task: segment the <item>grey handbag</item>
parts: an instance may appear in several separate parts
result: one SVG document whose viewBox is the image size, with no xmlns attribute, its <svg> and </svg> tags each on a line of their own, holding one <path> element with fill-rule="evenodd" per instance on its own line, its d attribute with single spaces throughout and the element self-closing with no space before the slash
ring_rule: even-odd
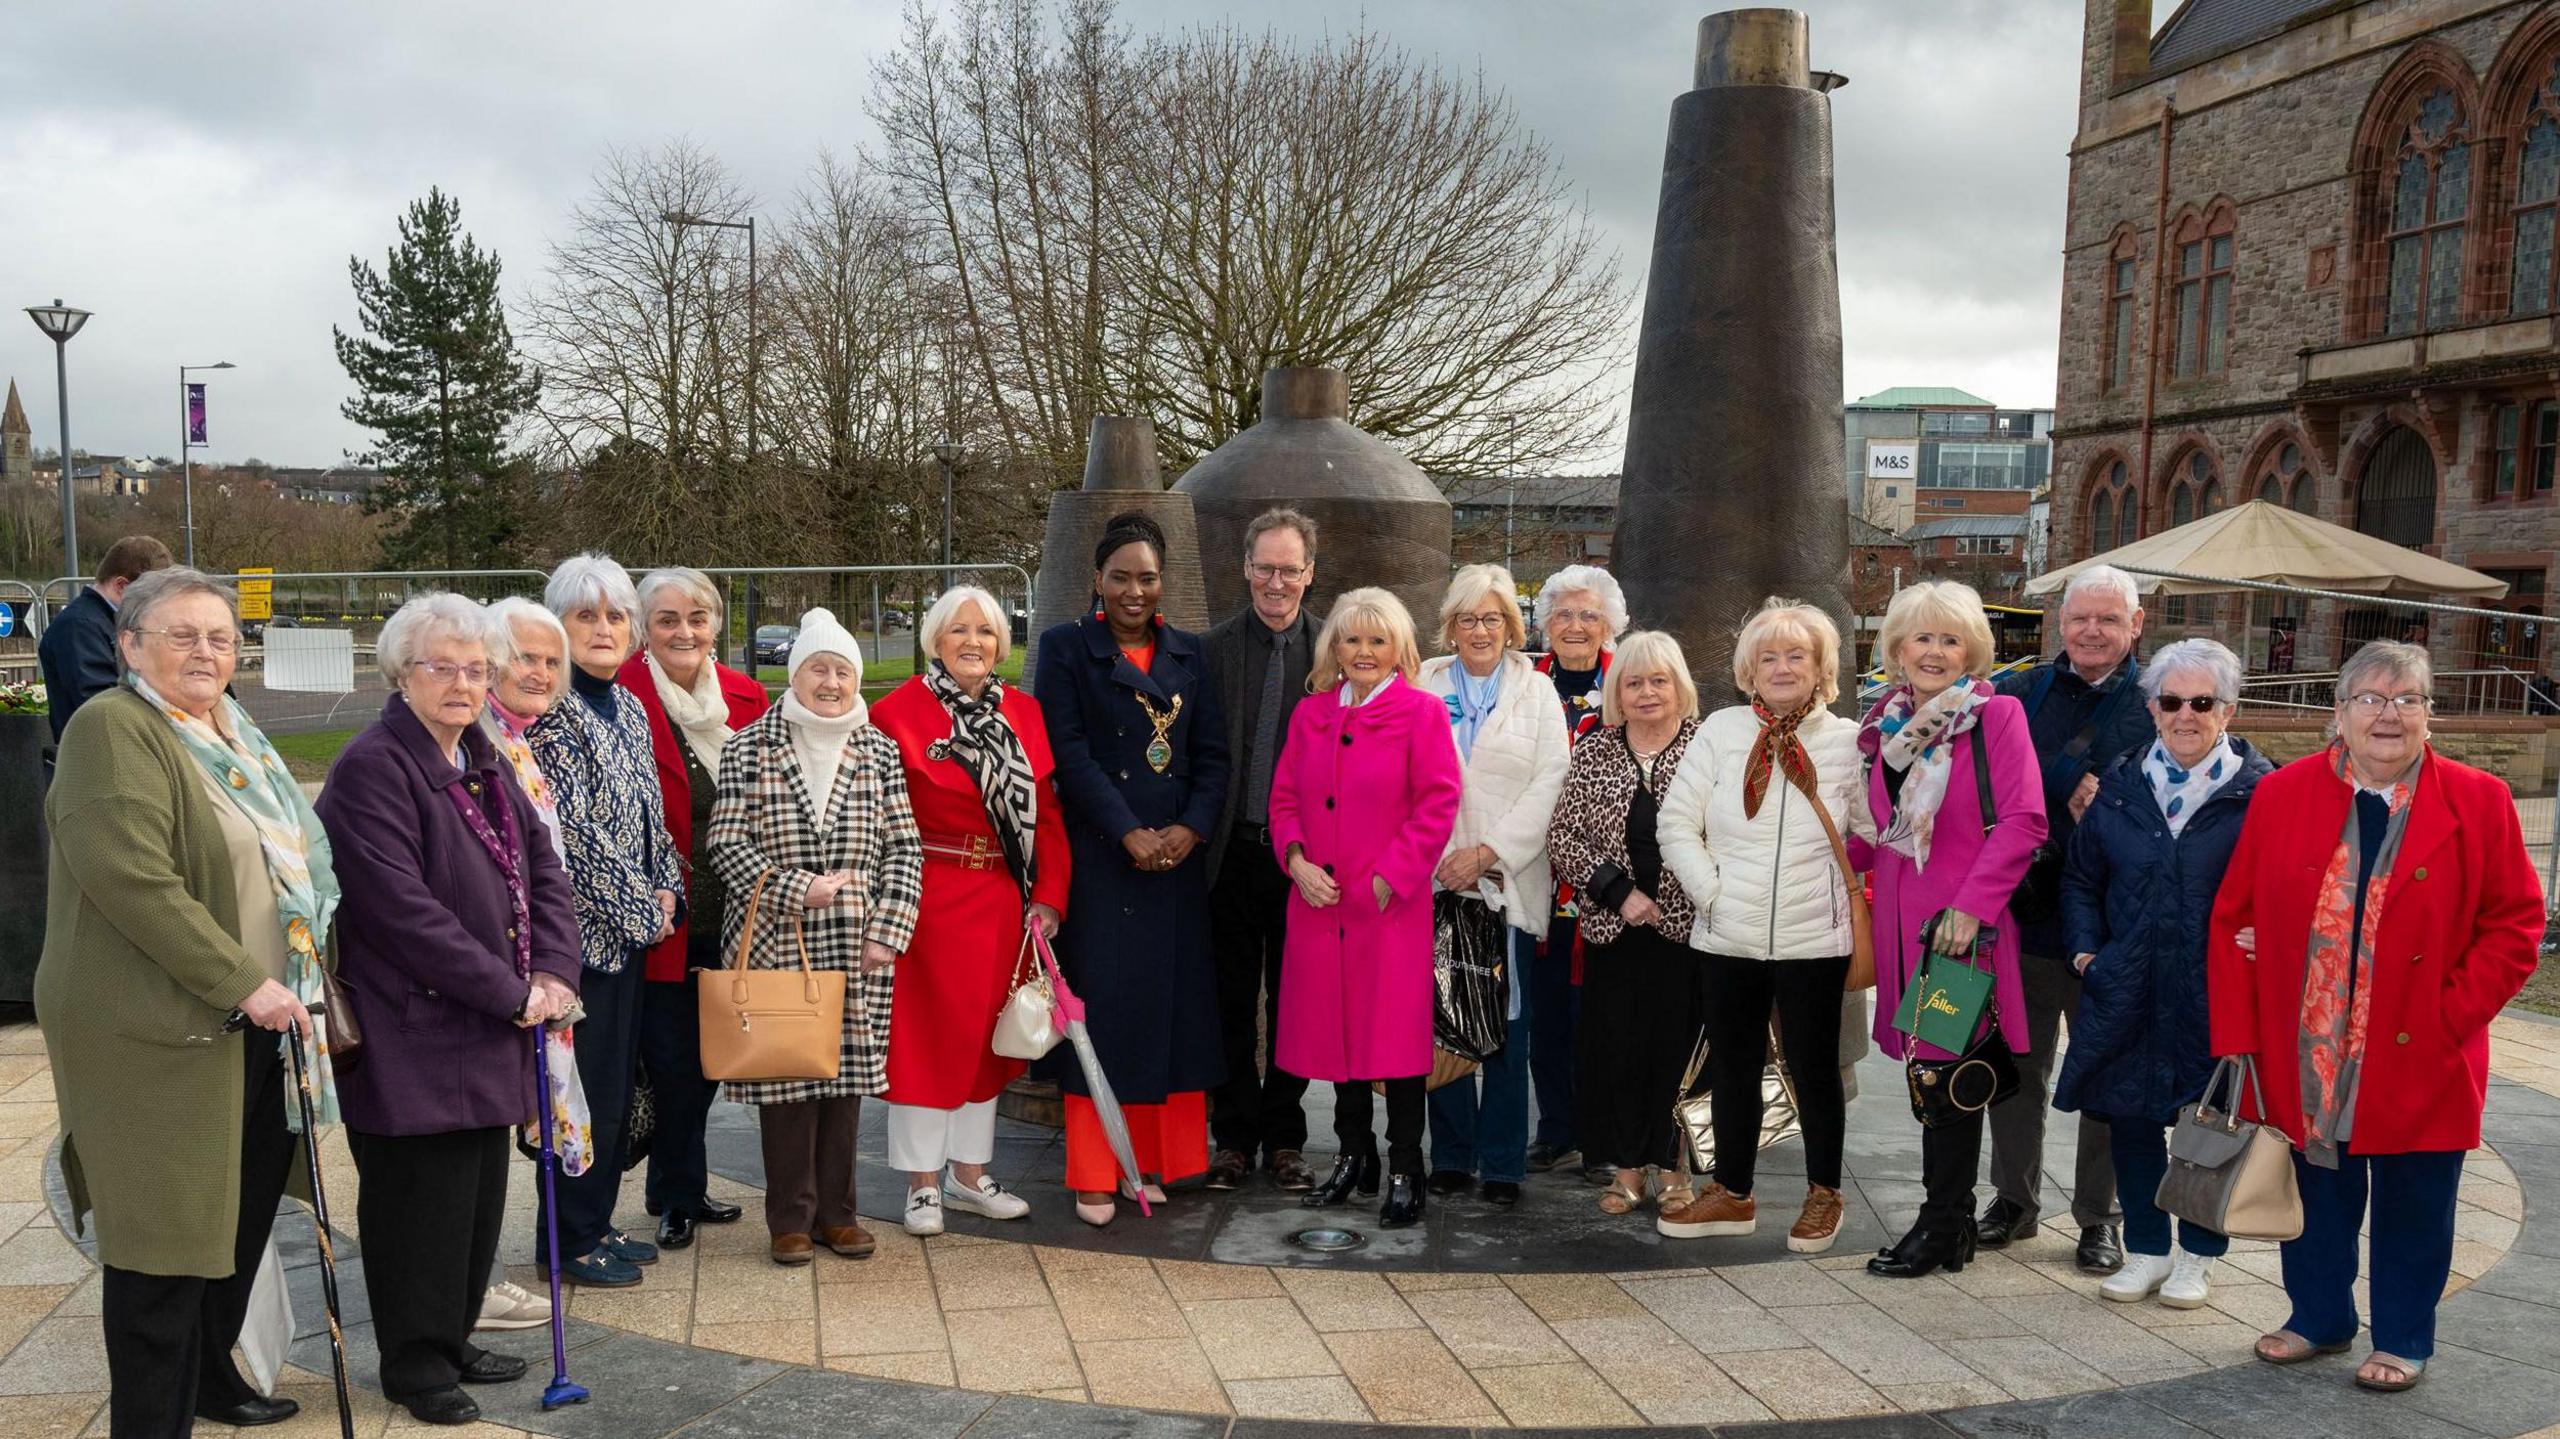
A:
<svg viewBox="0 0 2560 1439">
<path fill-rule="evenodd" d="M 2169 1136 L 2168 1167 L 2154 1201 L 2163 1212 L 2231 1237 L 2282 1241 L 2297 1238 L 2303 1230 L 2303 1211 L 2295 1175 L 2290 1141 L 2273 1125 L 2239 1119 L 2244 1084 L 2259 1100 L 2258 1111 L 2264 1113 L 2263 1095 L 2252 1056 L 2221 1058 L 2198 1101 L 2182 1108 Z M 2215 1100 L 2228 1079 L 2228 1108 L 2216 1109 Z"/>
</svg>

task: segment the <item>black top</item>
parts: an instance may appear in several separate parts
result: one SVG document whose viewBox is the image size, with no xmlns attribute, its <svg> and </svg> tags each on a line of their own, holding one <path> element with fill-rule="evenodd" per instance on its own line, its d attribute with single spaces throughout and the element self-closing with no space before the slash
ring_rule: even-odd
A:
<svg viewBox="0 0 2560 1439">
<path fill-rule="evenodd" d="M 689 969 L 716 968 L 725 963 L 720 951 L 724 924 L 726 886 L 708 856 L 712 812 L 717 798 L 716 777 L 702 765 L 691 744 L 679 742 L 690 790 L 693 851 L 688 858 L 690 881 L 686 962 Z"/>
<path fill-rule="evenodd" d="M 1663 863 L 1658 838 L 1658 807 L 1648 786 L 1640 783 L 1634 791 L 1629 804 L 1627 822 L 1627 846 L 1634 887 L 1651 897 L 1660 894 Z"/>
<path fill-rule="evenodd" d="M 618 683 L 611 677 L 598 678 L 580 667 L 572 665 L 569 670 L 573 691 L 598 715 L 609 721 L 613 720 L 617 713 L 614 695 Z"/>
</svg>

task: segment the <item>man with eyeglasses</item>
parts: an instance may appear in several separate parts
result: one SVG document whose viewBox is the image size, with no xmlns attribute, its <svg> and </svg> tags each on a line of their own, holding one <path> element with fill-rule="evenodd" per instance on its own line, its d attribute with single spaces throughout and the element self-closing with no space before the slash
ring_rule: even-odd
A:
<svg viewBox="0 0 2560 1439">
<path fill-rule="evenodd" d="M 2039 1225 L 2048 1094 L 2063 1020 L 2077 1008 L 2081 986 L 2058 910 L 2061 855 L 2098 789 L 2099 777 L 2120 757 L 2149 743 L 2156 733 L 2139 688 L 2141 664 L 2136 652 L 2144 617 L 2133 577 L 2103 564 L 2077 574 L 2066 589 L 2058 618 L 2063 648 L 2053 659 L 2000 681 L 1999 691 L 2021 699 L 2041 767 L 2049 831 L 2011 905 L 2021 944 L 2021 967 L 2031 1051 L 2017 1056 L 2021 1086 L 1990 1111 L 1990 1174 L 1996 1193 L 1978 1221 L 1980 1247 L 1996 1248 L 2033 1236 Z M 2123 1265 L 2115 1175 L 2105 1123 L 2083 1115 L 2078 1123 L 2072 1196 L 2077 1266 L 2086 1273 L 2111 1274 Z"/>
<path fill-rule="evenodd" d="M 1236 776 L 1219 826 L 1208 842 L 1212 941 L 1217 966 L 1218 1007 L 1228 1078 L 1212 1095 L 1213 1154 L 1204 1184 L 1211 1190 L 1233 1190 L 1244 1183 L 1258 1159 L 1283 1191 L 1306 1191 L 1315 1184 L 1301 1154 L 1308 1130 L 1302 1104 L 1308 1080 L 1259 1061 L 1263 1034 L 1276 1038 L 1288 881 L 1272 852 L 1267 813 L 1273 778 L 1293 709 L 1306 692 L 1317 627 L 1303 604 L 1314 575 L 1317 535 L 1314 520 L 1283 507 L 1258 515 L 1246 529 L 1244 567 L 1251 599 L 1243 610 L 1207 632 L 1205 641 L 1213 682 L 1219 685 Z"/>
<path fill-rule="evenodd" d="M 38 645 L 39 662 L 48 697 L 52 737 L 57 746 L 74 712 L 91 698 L 116 686 L 119 676 L 115 635 L 117 610 L 129 584 L 143 575 L 174 564 L 173 554 L 163 541 L 148 535 L 133 535 L 114 541 L 102 558 L 93 584 L 69 602 L 45 628 Z M 45 769 L 51 775 L 52 757 L 48 751 Z"/>
</svg>

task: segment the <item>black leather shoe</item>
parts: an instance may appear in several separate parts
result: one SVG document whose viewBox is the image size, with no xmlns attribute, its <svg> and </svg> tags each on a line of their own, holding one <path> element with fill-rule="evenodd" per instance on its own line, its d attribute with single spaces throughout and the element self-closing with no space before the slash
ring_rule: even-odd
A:
<svg viewBox="0 0 2560 1439">
<path fill-rule="evenodd" d="M 698 1223 L 721 1224 L 734 1223 L 741 1219 L 744 1213 L 741 1207 L 705 1197 L 693 1207 L 693 1216 Z"/>
<path fill-rule="evenodd" d="M 299 1403 L 290 1397 L 253 1397 L 239 1403 L 225 1406 L 198 1407 L 196 1417 L 203 1420 L 242 1428 L 257 1427 L 281 1422 L 298 1415 Z"/>
<path fill-rule="evenodd" d="M 1267 1167 L 1274 1185 L 1282 1191 L 1302 1194 L 1312 1189 L 1316 1181 L 1298 1149 L 1279 1150 L 1268 1158 Z"/>
<path fill-rule="evenodd" d="M 1995 1198 L 1984 1210 L 1977 1222 L 1979 1246 L 1984 1249 L 2001 1249 L 2013 1241 L 2032 1238 L 2039 1230 L 2039 1223 L 2021 1207 L 2004 1198 Z"/>
<path fill-rule="evenodd" d="M 1604 1163 L 1586 1163 L 1581 1170 L 1581 1175 L 1585 1183 L 1595 1187 L 1606 1187 L 1615 1182 L 1617 1172 L 1615 1166 Z"/>
<path fill-rule="evenodd" d="M 687 1248 L 695 1241 L 696 1218 L 690 1213 L 685 1211 L 674 1211 L 661 1218 L 656 1230 L 656 1242 L 659 1248 L 669 1250 Z"/>
<path fill-rule="evenodd" d="M 1515 1182 L 1505 1181 L 1486 1181 L 1482 1187 L 1482 1196 L 1487 1203 L 1495 1206 L 1508 1208 L 1516 1205 L 1521 1197 L 1521 1185 Z"/>
<path fill-rule="evenodd" d="M 1543 1173 L 1567 1165 L 1579 1165 L 1581 1160 L 1580 1150 L 1571 1146 L 1560 1147 L 1537 1141 L 1527 1149 L 1526 1166 L 1533 1173 Z"/>
<path fill-rule="evenodd" d="M 1381 1167 L 1379 1157 L 1373 1154 L 1365 1156 L 1341 1156 L 1326 1180 L 1304 1195 L 1300 1202 L 1306 1207 L 1327 1207 L 1349 1203 L 1355 1195 L 1372 1196 L 1378 1193 Z"/>
<path fill-rule="evenodd" d="M 1390 1178 L 1387 1196 L 1380 1210 L 1380 1224 L 1386 1228 L 1408 1227 L 1419 1222 L 1424 1216 L 1426 1204 L 1425 1195 L 1426 1185 L 1414 1175 L 1398 1174 Z"/>
<path fill-rule="evenodd" d="M 1251 1163 L 1248 1156 L 1235 1150 L 1221 1149 L 1216 1153 L 1207 1169 L 1203 1187 L 1211 1191 L 1233 1191 L 1244 1183 L 1250 1171 Z"/>
<path fill-rule="evenodd" d="M 1892 1250 L 1867 1261 L 1866 1271 L 1882 1277 L 1920 1278 L 1940 1269 L 1957 1273 L 1974 1258 L 1977 1245 L 1976 1222 L 1968 1218 L 1955 1228 L 1927 1229 L 1915 1226 Z"/>
<path fill-rule="evenodd" d="M 464 1383 L 479 1384 L 503 1383 L 518 1380 L 526 1374 L 528 1366 L 525 1359 L 483 1350 L 479 1355 L 460 1370 L 460 1378 Z"/>
<path fill-rule="evenodd" d="M 1475 1185 L 1475 1177 L 1467 1172 L 1452 1170 L 1439 1170 L 1430 1174 L 1426 1186 L 1431 1194 L 1444 1197 L 1464 1192 Z"/>
<path fill-rule="evenodd" d="M 457 1386 L 444 1386 L 411 1396 L 401 1401 L 414 1417 L 425 1424 L 456 1426 L 473 1423 L 481 1417 L 481 1407 Z"/>
<path fill-rule="evenodd" d="M 2075 1255 L 2077 1267 L 2083 1272 L 2100 1275 L 2111 1274 L 2122 1268 L 2124 1257 L 2118 1230 L 2114 1225 L 2101 1224 L 2082 1228 Z"/>
</svg>

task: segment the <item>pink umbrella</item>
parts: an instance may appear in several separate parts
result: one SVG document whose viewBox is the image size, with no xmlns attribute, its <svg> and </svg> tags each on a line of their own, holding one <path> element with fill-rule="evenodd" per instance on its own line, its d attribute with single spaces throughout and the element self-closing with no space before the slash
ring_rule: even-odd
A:
<svg viewBox="0 0 2560 1439">
<path fill-rule="evenodd" d="M 1085 1006 L 1066 983 L 1047 938 L 1035 920 L 1030 922 L 1030 935 L 1053 986 L 1057 1010 L 1066 1036 L 1076 1051 L 1087 1083 L 1088 1095 L 1142 1215 L 1152 1216 L 1124 1112 L 1108 1081 L 1084 1022 Z"/>
</svg>

